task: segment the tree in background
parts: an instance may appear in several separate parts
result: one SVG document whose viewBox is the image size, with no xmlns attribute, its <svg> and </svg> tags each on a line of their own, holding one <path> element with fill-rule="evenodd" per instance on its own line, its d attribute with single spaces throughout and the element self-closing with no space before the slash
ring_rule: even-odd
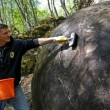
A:
<svg viewBox="0 0 110 110">
<path fill-rule="evenodd" d="M 46 0 L 47 2 L 48 9 L 46 8 L 47 9 L 38 8 L 39 5 L 41 0 L 0 0 L 0 6 L 1 4 L 0 11 L 0 22 L 7 24 L 11 27 L 16 27 L 13 29 L 17 29 L 21 32 L 25 31 L 29 29 L 34 26 L 36 26 L 38 25 L 38 21 L 46 18 L 51 17 L 56 18 L 56 19 L 61 16 L 67 17 L 74 13 L 78 10 L 84 7 L 91 5 L 95 0 Z"/>
<path fill-rule="evenodd" d="M 49 12 L 50 10 L 51 17 L 58 18 L 58 14 L 55 4 L 55 0 L 47 0 L 48 4 Z"/>
<path fill-rule="evenodd" d="M 36 11 L 37 13 L 36 9 L 37 10 L 39 11 L 37 7 L 37 5 L 40 3 L 36 0 L 0 0 L 0 6 L 1 4 L 0 11 L 0 21 L 3 23 L 8 24 L 11 28 L 11 26 L 15 26 L 22 31 L 29 29 L 33 26 L 36 26 L 37 24 L 37 15 Z"/>
<path fill-rule="evenodd" d="M 67 9 L 65 4 L 65 0 L 60 0 L 61 6 L 63 9 L 65 13 L 65 16 L 69 16 L 69 11 Z"/>
</svg>

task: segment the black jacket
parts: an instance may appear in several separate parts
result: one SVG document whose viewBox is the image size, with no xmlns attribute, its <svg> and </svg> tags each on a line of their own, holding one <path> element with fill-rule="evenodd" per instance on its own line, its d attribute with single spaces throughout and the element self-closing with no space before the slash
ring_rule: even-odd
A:
<svg viewBox="0 0 110 110">
<path fill-rule="evenodd" d="M 11 41 L 9 43 L 8 42 L 6 46 L 0 48 L 1 53 L 0 58 L 0 79 L 11 78 L 15 78 L 15 86 L 17 86 L 18 85 L 21 78 L 21 63 L 22 57 L 27 51 L 28 50 L 39 46 L 38 42 L 35 43 L 33 39 L 24 40 L 20 39 L 15 39 L 11 38 Z"/>
</svg>

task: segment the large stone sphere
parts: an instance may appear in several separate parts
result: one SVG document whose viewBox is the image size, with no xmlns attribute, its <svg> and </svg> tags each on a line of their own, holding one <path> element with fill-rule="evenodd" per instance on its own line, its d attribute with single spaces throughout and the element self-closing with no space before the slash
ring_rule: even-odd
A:
<svg viewBox="0 0 110 110">
<path fill-rule="evenodd" d="M 82 9 L 75 14 L 71 16 L 68 18 L 56 28 L 52 35 L 53 36 L 58 36 L 63 35 L 68 37 L 70 36 L 72 32 L 74 32 L 79 36 L 77 44 L 75 48 L 69 47 L 68 44 L 59 44 L 55 43 L 43 46 L 42 50 L 38 58 L 38 61 L 36 65 L 36 72 L 34 75 L 32 82 L 32 89 L 33 109 L 36 110 L 110 110 L 110 2 L 106 2 L 95 5 L 93 5 L 89 7 Z"/>
</svg>

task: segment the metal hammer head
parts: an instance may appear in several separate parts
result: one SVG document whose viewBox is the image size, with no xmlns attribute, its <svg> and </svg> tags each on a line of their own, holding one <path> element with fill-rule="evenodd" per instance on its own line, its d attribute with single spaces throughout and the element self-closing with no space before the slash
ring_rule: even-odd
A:
<svg viewBox="0 0 110 110">
<path fill-rule="evenodd" d="M 68 38 L 69 44 L 69 46 L 76 47 L 78 38 L 78 35 L 74 32 L 72 32 L 70 36 L 70 38 Z"/>
</svg>

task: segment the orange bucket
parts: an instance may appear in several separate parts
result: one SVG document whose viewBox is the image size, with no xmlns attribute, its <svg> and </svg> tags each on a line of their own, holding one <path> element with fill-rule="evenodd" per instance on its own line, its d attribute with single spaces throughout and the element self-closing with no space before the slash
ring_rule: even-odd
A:
<svg viewBox="0 0 110 110">
<path fill-rule="evenodd" d="M 16 97 L 15 96 L 14 87 L 14 78 L 6 78 L 8 79 L 4 79 L 0 80 L 0 100 L 6 100 L 12 98 Z"/>
</svg>

